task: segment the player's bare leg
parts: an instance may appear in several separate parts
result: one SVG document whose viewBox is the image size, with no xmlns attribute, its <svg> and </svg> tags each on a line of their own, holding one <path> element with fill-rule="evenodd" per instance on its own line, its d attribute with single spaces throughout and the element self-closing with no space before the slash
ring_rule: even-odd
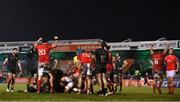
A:
<svg viewBox="0 0 180 102">
<path fill-rule="evenodd" d="M 28 77 L 28 80 L 26 84 L 27 84 L 26 87 L 27 87 L 26 90 L 27 92 L 27 88 L 28 90 L 32 79 L 32 77 Z"/>
<path fill-rule="evenodd" d="M 54 86 L 53 82 L 54 78 L 52 74 L 50 73 L 49 72 L 50 80 L 49 78 L 50 86 L 50 93 L 53 93 L 54 91 L 53 85 Z"/>
<path fill-rule="evenodd" d="M 92 94 L 91 85 L 92 81 L 91 80 L 91 76 L 89 75 L 87 75 L 87 94 Z"/>
<path fill-rule="evenodd" d="M 102 79 L 101 78 L 102 74 L 101 73 L 97 73 L 96 76 L 97 76 L 97 80 L 99 88 L 98 95 L 102 95 L 103 93 L 103 92 Z"/>
<path fill-rule="evenodd" d="M 172 94 L 174 94 L 174 83 L 173 85 L 174 79 L 172 77 L 172 86 L 171 84 L 172 88 L 171 92 L 172 90 Z"/>
<path fill-rule="evenodd" d="M 81 91 L 82 83 L 82 73 L 81 73 L 78 79 L 78 84 L 79 92 L 76 94 L 80 94 L 82 90 Z"/>
<path fill-rule="evenodd" d="M 11 87 L 11 91 L 12 93 L 14 89 L 15 79 L 15 74 L 12 74 Z"/>
<path fill-rule="evenodd" d="M 82 91 L 83 93 L 87 93 L 88 82 L 86 78 L 86 75 L 84 79 L 85 80 L 82 80 L 84 84 L 84 87 Z"/>
<path fill-rule="evenodd" d="M 156 93 L 157 84 L 155 80 L 154 80 L 153 84 L 152 88 L 153 86 L 153 94 L 157 94 Z"/>
<path fill-rule="evenodd" d="M 14 74 L 10 73 L 8 75 L 8 79 L 7 90 L 5 91 L 10 92 L 10 87 L 13 75 Z"/>
<path fill-rule="evenodd" d="M 173 95 L 174 93 L 174 86 L 173 81 L 174 83 L 174 78 L 172 78 L 172 79 L 171 83 L 172 81 L 171 86 L 171 91 Z"/>
<path fill-rule="evenodd" d="M 168 87 L 168 95 L 170 92 L 170 79 L 168 77 L 168 83 L 167 81 Z"/>
<path fill-rule="evenodd" d="M 105 73 L 102 73 L 102 79 L 104 86 L 104 90 L 103 88 L 104 95 L 107 95 L 107 80 L 105 76 Z"/>
<path fill-rule="evenodd" d="M 159 94 L 162 94 L 161 87 L 162 83 L 162 79 L 160 79 L 158 84 L 157 89 Z"/>
<path fill-rule="evenodd" d="M 114 94 L 114 84 L 111 80 L 111 82 L 108 82 L 108 87 L 110 92 L 107 94 L 110 95 Z"/>
<path fill-rule="evenodd" d="M 170 84 L 168 86 L 169 90 L 168 94 L 173 94 L 174 92 L 173 79 L 174 78 L 169 78 L 168 82 L 169 80 L 168 84 Z"/>
</svg>

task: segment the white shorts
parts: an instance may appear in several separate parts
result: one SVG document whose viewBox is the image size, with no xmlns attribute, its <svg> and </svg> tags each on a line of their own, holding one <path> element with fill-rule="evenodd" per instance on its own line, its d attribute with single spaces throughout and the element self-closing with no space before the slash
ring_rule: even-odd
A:
<svg viewBox="0 0 180 102">
<path fill-rule="evenodd" d="M 89 66 L 87 69 L 87 75 L 92 75 L 92 72 Z"/>
<path fill-rule="evenodd" d="M 166 75 L 167 73 L 167 78 L 171 78 L 175 77 L 176 73 L 175 74 L 175 70 L 171 70 L 169 71 L 165 71 L 167 72 Z"/>
<path fill-rule="evenodd" d="M 72 89 L 73 87 L 73 82 L 69 82 L 66 86 L 65 89 L 68 90 Z"/>
<path fill-rule="evenodd" d="M 49 71 L 42 67 L 42 64 L 44 63 L 39 63 L 38 66 L 38 76 L 43 76 L 43 74 L 44 72 L 49 73 Z"/>
<path fill-rule="evenodd" d="M 43 76 L 44 68 L 40 67 L 42 68 L 38 68 L 38 76 Z"/>
<path fill-rule="evenodd" d="M 84 63 L 85 74 L 88 75 L 92 75 L 91 64 L 89 63 L 85 64 Z"/>
</svg>

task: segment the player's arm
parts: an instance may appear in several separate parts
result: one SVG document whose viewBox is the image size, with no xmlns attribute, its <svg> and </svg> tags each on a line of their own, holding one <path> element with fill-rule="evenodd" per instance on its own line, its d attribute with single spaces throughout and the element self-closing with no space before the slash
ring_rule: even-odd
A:
<svg viewBox="0 0 180 102">
<path fill-rule="evenodd" d="M 18 66 L 21 73 L 22 71 L 22 67 L 19 59 L 18 62 Z"/>
<path fill-rule="evenodd" d="M 168 50 L 170 46 L 170 43 L 169 43 L 165 46 L 167 47 L 163 50 L 163 54 L 167 54 L 166 53 Z"/>
<path fill-rule="evenodd" d="M 52 44 L 52 48 L 54 48 L 58 46 L 58 41 L 59 37 L 58 36 L 54 36 L 54 39 L 56 41 Z"/>
<path fill-rule="evenodd" d="M 180 65 L 178 60 L 176 56 L 177 61 L 176 59 L 176 63 L 177 69 L 176 67 L 176 72 L 180 71 L 179 70 Z"/>
<path fill-rule="evenodd" d="M 151 44 L 150 47 L 150 53 L 153 54 L 154 54 L 153 48 L 153 44 Z"/>
<path fill-rule="evenodd" d="M 6 58 L 3 63 L 3 67 L 4 66 L 8 63 L 8 58 Z"/>
<path fill-rule="evenodd" d="M 34 43 L 34 47 L 36 47 L 41 40 L 42 42 L 42 38 L 41 37 Z"/>
<path fill-rule="evenodd" d="M 58 59 L 56 59 L 54 60 L 54 64 L 53 68 L 57 68 L 58 64 Z"/>
<path fill-rule="evenodd" d="M 123 61 L 122 70 L 125 66 L 129 65 L 128 64 L 127 60 L 125 60 Z"/>
</svg>

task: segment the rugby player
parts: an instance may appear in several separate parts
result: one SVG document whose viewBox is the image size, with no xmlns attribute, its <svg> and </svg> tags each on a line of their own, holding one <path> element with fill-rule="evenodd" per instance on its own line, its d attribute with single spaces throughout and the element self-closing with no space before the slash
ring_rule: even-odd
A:
<svg viewBox="0 0 180 102">
<path fill-rule="evenodd" d="M 32 46 L 31 44 L 29 51 L 27 53 L 27 60 L 26 58 L 27 64 L 27 72 L 28 76 L 27 87 L 25 91 L 27 91 L 27 89 L 29 89 L 31 82 L 31 80 L 36 73 L 37 75 L 37 63 L 35 62 L 37 62 L 35 58 L 36 51 L 33 44 Z"/>
<path fill-rule="evenodd" d="M 153 44 L 151 44 L 150 51 L 151 57 L 153 62 L 152 71 L 154 83 L 153 84 L 153 94 L 155 94 L 157 88 L 159 94 L 163 93 L 161 91 L 162 80 L 163 78 L 162 70 L 164 57 L 166 53 L 169 48 L 169 44 L 170 45 L 169 43 L 166 48 L 165 48 L 163 52 L 159 52 L 161 51 L 157 52 L 153 51 Z"/>
<path fill-rule="evenodd" d="M 108 53 L 105 48 L 107 45 L 105 42 L 101 42 L 101 48 L 97 49 L 96 49 L 95 53 L 96 59 L 96 67 L 95 71 L 99 87 L 98 95 L 101 96 L 107 96 L 107 80 L 105 76 L 106 72 L 106 66 L 108 62 Z"/>
<path fill-rule="evenodd" d="M 7 64 L 8 75 L 7 90 L 5 91 L 9 92 L 13 92 L 15 82 L 15 78 L 17 70 L 16 69 L 17 65 L 18 65 L 20 72 L 20 74 L 22 74 L 22 70 L 21 65 L 18 54 L 17 53 L 18 48 L 17 50 L 17 48 L 13 48 L 13 50 L 12 54 L 9 55 L 8 58 L 5 59 L 3 63 L 3 67 L 4 66 Z"/>
<path fill-rule="evenodd" d="M 92 60 L 89 52 L 87 52 L 83 50 L 82 50 L 81 54 L 78 55 L 78 58 L 82 66 L 82 70 L 84 70 L 80 73 L 83 75 L 85 75 L 86 79 L 85 77 L 85 82 L 86 80 L 87 81 L 87 85 L 86 82 L 85 83 L 87 87 L 86 91 L 87 89 L 87 94 L 92 94 L 91 86 L 92 80 L 92 71 L 91 66 Z"/>
<path fill-rule="evenodd" d="M 50 91 L 52 94 L 53 90 L 53 76 L 49 71 L 50 67 L 49 69 L 50 59 L 50 53 L 51 49 L 52 49 L 58 46 L 57 40 L 58 38 L 59 37 L 55 36 L 54 35 L 55 43 L 52 44 L 48 43 L 48 41 L 42 38 L 40 38 L 35 42 L 34 47 L 37 49 L 38 53 L 38 78 L 37 82 L 38 88 L 38 92 L 36 93 L 40 93 L 41 81 L 43 74 L 43 72 L 48 72 L 50 73 L 48 73 L 50 77 L 49 82 L 50 80 L 50 88 L 51 86 Z"/>
<path fill-rule="evenodd" d="M 112 55 L 109 50 L 110 50 L 110 46 L 106 46 L 106 49 L 108 53 L 108 64 L 106 66 L 106 77 L 108 81 L 109 94 L 108 92 L 109 96 L 110 95 L 114 94 L 114 77 L 113 79 L 114 75 L 114 70 L 112 62 Z"/>
<path fill-rule="evenodd" d="M 164 58 L 166 65 L 166 73 L 168 80 L 168 94 L 174 94 L 174 83 L 173 85 L 174 82 L 174 78 L 177 71 L 178 73 L 179 69 L 179 63 L 178 59 L 175 55 L 174 50 L 171 48 L 170 48 L 167 56 L 165 56 L 165 60 Z"/>
<path fill-rule="evenodd" d="M 122 72 L 121 68 L 123 64 L 123 63 L 119 54 L 120 53 L 116 53 L 115 56 L 112 57 L 113 66 L 114 68 L 114 90 L 117 91 L 117 86 L 119 86 L 120 88 L 119 90 L 121 91 L 121 80 L 120 79 L 121 77 L 119 76 L 123 75 L 120 73 Z"/>
</svg>

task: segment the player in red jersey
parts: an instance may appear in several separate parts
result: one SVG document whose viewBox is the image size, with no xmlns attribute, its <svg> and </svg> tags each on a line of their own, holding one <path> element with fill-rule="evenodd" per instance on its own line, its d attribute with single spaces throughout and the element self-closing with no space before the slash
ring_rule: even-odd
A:
<svg viewBox="0 0 180 102">
<path fill-rule="evenodd" d="M 174 87 L 173 83 L 176 72 L 178 72 L 179 68 L 179 62 L 177 57 L 175 56 L 174 51 L 171 47 L 169 50 L 169 52 L 167 56 L 165 56 L 165 60 L 164 58 L 166 65 L 166 69 L 168 81 L 168 87 L 169 91 L 168 89 L 168 94 L 173 94 L 174 92 Z"/>
<path fill-rule="evenodd" d="M 158 51 L 160 52 L 154 52 L 153 49 L 153 45 L 151 45 L 150 51 L 152 60 L 153 62 L 152 70 L 154 82 L 153 85 L 153 94 L 155 94 L 156 89 L 156 87 L 160 95 L 162 92 L 161 93 L 161 88 L 163 76 L 162 72 L 163 62 L 164 57 L 169 47 L 169 43 L 166 48 L 165 48 L 163 52 Z"/>
<path fill-rule="evenodd" d="M 82 51 L 82 53 L 78 55 L 78 58 L 82 66 L 82 69 L 81 76 L 84 75 L 86 76 L 87 84 L 86 83 L 87 87 L 87 94 L 92 94 L 91 86 L 92 80 L 92 71 L 91 67 L 92 59 L 90 53 L 85 51 Z"/>
<path fill-rule="evenodd" d="M 50 77 L 49 82 L 50 80 L 50 85 L 51 87 L 50 92 L 53 92 L 53 76 L 49 71 L 50 67 L 49 69 L 50 59 L 50 53 L 51 49 L 52 49 L 58 46 L 57 41 L 58 37 L 56 36 L 53 38 L 55 39 L 55 43 L 53 44 L 47 43 L 49 42 L 42 38 L 37 39 L 39 40 L 35 42 L 34 47 L 37 49 L 38 53 L 38 78 L 37 82 L 38 88 L 38 93 L 40 93 L 41 80 L 43 75 L 43 72 L 47 72 L 48 73 Z"/>
</svg>

